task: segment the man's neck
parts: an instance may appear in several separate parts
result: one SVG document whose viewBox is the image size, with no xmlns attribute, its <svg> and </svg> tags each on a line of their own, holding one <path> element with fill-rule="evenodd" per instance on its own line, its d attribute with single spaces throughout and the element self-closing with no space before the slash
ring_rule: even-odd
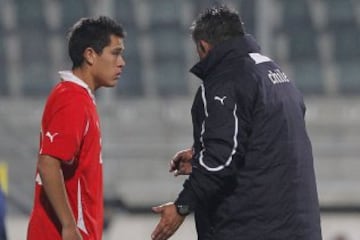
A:
<svg viewBox="0 0 360 240">
<path fill-rule="evenodd" d="M 89 71 L 82 68 L 74 68 L 76 69 L 72 69 L 73 74 L 77 77 L 83 81 L 88 85 L 92 92 L 95 92 L 95 86 L 93 78 L 90 74 Z"/>
</svg>

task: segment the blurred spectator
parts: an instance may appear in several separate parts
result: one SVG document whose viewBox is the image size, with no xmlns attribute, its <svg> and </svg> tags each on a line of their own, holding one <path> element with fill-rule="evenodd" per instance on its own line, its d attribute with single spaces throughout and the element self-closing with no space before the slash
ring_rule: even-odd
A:
<svg viewBox="0 0 360 240">
<path fill-rule="evenodd" d="M 6 230 L 5 222 L 6 210 L 6 197 L 4 193 L 0 187 L 0 240 L 5 240 L 7 239 Z"/>
</svg>

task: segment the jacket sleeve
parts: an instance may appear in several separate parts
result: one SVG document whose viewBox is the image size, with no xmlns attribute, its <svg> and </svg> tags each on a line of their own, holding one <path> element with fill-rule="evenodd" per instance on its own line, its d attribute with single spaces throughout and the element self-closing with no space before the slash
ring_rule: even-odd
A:
<svg viewBox="0 0 360 240">
<path fill-rule="evenodd" d="M 193 159 L 193 169 L 191 174 L 184 184 L 184 189 L 179 195 L 176 204 L 183 205 L 189 205 L 190 209 L 194 210 L 197 204 L 214 197 L 214 195 L 220 195 L 225 191 L 230 191 L 235 182 L 236 172 L 243 164 L 247 140 L 250 130 L 252 105 L 254 96 L 254 90 L 248 88 L 248 91 L 240 90 L 234 86 L 234 81 L 231 80 L 214 89 L 208 91 L 202 84 L 201 89 L 203 108 L 196 111 L 204 111 L 205 117 L 201 127 L 200 146 L 199 150 L 195 152 Z"/>
</svg>

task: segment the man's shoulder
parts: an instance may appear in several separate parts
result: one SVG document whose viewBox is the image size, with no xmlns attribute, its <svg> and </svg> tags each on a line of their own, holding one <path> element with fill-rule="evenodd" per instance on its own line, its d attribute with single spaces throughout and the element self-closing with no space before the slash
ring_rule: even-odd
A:
<svg viewBox="0 0 360 240">
<path fill-rule="evenodd" d="M 254 77 L 254 73 L 255 73 L 260 70 L 257 67 L 256 62 L 249 56 L 251 55 L 239 55 L 235 54 L 231 56 L 230 56 L 223 61 L 220 66 L 214 73 L 211 77 L 212 78 L 219 78 L 231 81 L 239 82 L 245 81 L 249 78 L 250 78 Z"/>
<path fill-rule="evenodd" d="M 52 92 L 60 95 L 69 94 L 75 94 L 76 96 L 81 95 L 85 95 L 86 97 L 87 93 L 86 90 L 81 86 L 78 85 L 78 84 L 68 81 L 62 81 L 58 83 L 57 83 L 53 89 L 53 91 Z"/>
<path fill-rule="evenodd" d="M 76 108 L 83 109 L 85 105 L 90 104 L 91 100 L 87 93 L 85 89 L 70 82 L 59 82 L 53 89 L 47 99 L 46 104 L 46 108 L 59 109 L 66 107 Z"/>
<path fill-rule="evenodd" d="M 66 102 L 68 101 L 79 100 L 84 100 L 88 99 L 87 96 L 88 94 L 85 89 L 78 85 L 71 82 L 66 82 L 62 81 L 57 84 L 56 85 L 51 92 L 48 98 L 48 100 L 55 99 L 61 99 Z"/>
</svg>

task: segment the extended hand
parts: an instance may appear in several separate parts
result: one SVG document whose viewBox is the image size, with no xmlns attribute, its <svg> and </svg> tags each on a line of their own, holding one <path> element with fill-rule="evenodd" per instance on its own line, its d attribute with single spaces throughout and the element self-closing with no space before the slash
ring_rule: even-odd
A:
<svg viewBox="0 0 360 240">
<path fill-rule="evenodd" d="M 186 216 L 182 216 L 178 214 L 175 206 L 174 203 L 170 202 L 156 207 L 153 207 L 153 211 L 161 215 L 161 218 L 158 224 L 153 232 L 151 236 L 153 240 L 166 240 L 173 235 L 183 222 Z"/>
<path fill-rule="evenodd" d="M 188 175 L 191 173 L 192 169 L 191 160 L 192 160 L 192 156 L 193 154 L 192 149 L 185 149 L 187 150 L 183 150 L 176 153 L 172 159 L 171 158 L 169 172 L 174 172 L 174 176 L 183 175 Z"/>
</svg>

